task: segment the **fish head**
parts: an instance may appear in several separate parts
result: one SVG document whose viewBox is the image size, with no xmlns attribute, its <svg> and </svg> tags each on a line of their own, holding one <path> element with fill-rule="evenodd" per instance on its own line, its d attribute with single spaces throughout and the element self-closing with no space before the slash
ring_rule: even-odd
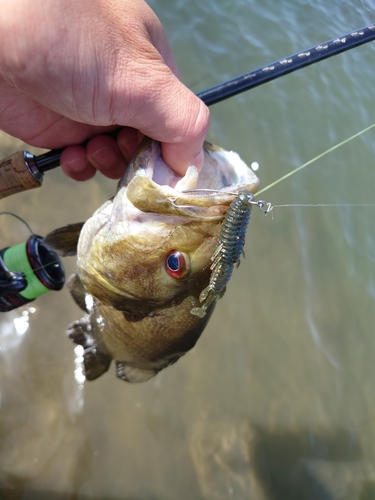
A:
<svg viewBox="0 0 375 500">
<path fill-rule="evenodd" d="M 178 176 L 162 159 L 160 143 L 145 138 L 138 149 L 118 187 L 115 197 L 98 209 L 82 228 L 78 245 L 78 272 L 87 291 L 106 305 L 133 314 L 143 316 L 159 309 L 180 303 L 190 296 L 196 299 L 209 281 L 211 258 L 216 248 L 223 219 L 231 202 L 241 189 L 255 192 L 259 183 L 258 179 L 236 153 L 227 152 L 208 143 L 204 143 L 204 160 L 201 170 L 191 165 L 183 177 Z"/>
</svg>

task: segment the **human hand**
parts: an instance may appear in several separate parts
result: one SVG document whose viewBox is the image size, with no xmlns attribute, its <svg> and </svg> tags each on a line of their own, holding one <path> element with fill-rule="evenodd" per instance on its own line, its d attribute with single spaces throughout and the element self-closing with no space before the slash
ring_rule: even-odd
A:
<svg viewBox="0 0 375 500">
<path fill-rule="evenodd" d="M 11 0 L 0 0 L 1 11 L 0 26 L 0 129 L 32 145 L 49 149 L 66 147 L 61 157 L 61 165 L 65 173 L 76 180 L 90 179 L 98 169 L 109 178 L 120 178 L 143 135 L 162 141 L 162 155 L 167 164 L 182 175 L 190 164 L 200 165 L 203 157 L 202 146 L 209 124 L 208 108 L 178 80 L 178 69 L 164 31 L 155 14 L 143 0 Z M 123 127 L 116 140 L 102 133 Z M 91 137 L 86 147 L 76 145 Z"/>
</svg>

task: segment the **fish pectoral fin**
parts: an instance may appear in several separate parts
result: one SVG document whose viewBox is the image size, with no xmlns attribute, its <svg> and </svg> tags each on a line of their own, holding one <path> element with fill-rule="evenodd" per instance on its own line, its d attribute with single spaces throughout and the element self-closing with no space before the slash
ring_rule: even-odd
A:
<svg viewBox="0 0 375 500">
<path fill-rule="evenodd" d="M 46 235 L 47 236 L 43 238 L 43 242 L 55 250 L 58 255 L 63 256 L 73 256 L 77 254 L 77 246 L 80 233 L 83 226 L 84 222 L 79 223 L 71 224 L 55 230 Z"/>
<path fill-rule="evenodd" d="M 103 353 L 99 350 L 92 346 L 84 350 L 84 359 L 85 375 L 87 380 L 94 380 L 99 377 L 103 374 L 108 371 L 111 361 L 111 357 Z"/>
<path fill-rule="evenodd" d="M 69 325 L 67 332 L 68 336 L 77 344 L 82 346 L 84 349 L 83 357 L 85 372 L 86 380 L 94 380 L 106 372 L 109 368 L 112 359 L 110 355 L 104 352 L 97 347 L 91 333 L 91 324 L 88 315 L 80 320 L 76 321 Z"/>
<path fill-rule="evenodd" d="M 68 289 L 74 300 L 79 307 L 84 311 L 88 313 L 90 312 L 88 309 L 86 298 L 89 295 L 84 286 L 78 274 L 74 274 L 69 277 L 67 284 Z M 93 300 L 92 298 L 91 296 L 91 300 Z"/>
<path fill-rule="evenodd" d="M 148 370 L 135 367 L 125 362 L 120 362 L 116 361 L 116 373 L 117 377 L 121 379 L 130 383 L 135 383 L 142 382 L 146 381 L 155 376 L 158 372 L 158 370 L 152 369 L 153 370 Z"/>
</svg>

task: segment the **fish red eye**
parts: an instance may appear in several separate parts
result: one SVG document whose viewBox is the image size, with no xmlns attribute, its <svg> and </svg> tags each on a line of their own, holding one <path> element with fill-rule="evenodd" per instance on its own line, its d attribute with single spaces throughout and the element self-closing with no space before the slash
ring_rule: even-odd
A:
<svg viewBox="0 0 375 500">
<path fill-rule="evenodd" d="M 172 250 L 167 256 L 165 262 L 166 270 L 170 276 L 177 279 L 186 276 L 189 270 L 189 257 L 184 253 L 176 250 Z"/>
</svg>

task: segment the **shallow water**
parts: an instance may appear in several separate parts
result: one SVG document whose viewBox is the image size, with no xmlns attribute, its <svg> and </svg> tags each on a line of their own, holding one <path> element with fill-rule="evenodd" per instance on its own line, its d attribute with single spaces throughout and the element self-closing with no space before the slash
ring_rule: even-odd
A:
<svg viewBox="0 0 375 500">
<path fill-rule="evenodd" d="M 331 499 L 366 500 L 375 498 L 375 309 L 375 208 L 342 207 L 338 208 L 275 208 L 273 219 L 253 210 L 245 250 L 246 256 L 197 346 L 181 360 L 145 384 L 131 385 L 118 381 L 112 371 L 93 383 L 82 383 L 79 353 L 65 334 L 67 324 L 81 316 L 66 290 L 42 296 L 27 308 L 4 314 L 0 317 L 0 499 L 109 499 L 254 499 L 258 500 Z M 238 151 L 246 162 L 259 161 L 262 187 L 375 121 L 375 46 L 373 42 L 211 107 L 212 123 L 209 139 L 222 147 Z M 368 0 L 344 5 L 341 1 L 265 0 L 178 1 L 154 0 L 150 2 L 164 24 L 180 66 L 183 82 L 197 91 L 316 44 L 374 22 L 374 10 Z M 335 151 L 263 195 L 274 204 L 297 203 L 373 203 L 375 182 L 374 167 L 375 131 L 370 131 Z M 2 200 L 2 208 L 26 218 L 35 232 L 43 235 L 56 227 L 85 219 L 114 192 L 115 182 L 99 177 L 81 185 L 54 171 L 47 174 L 43 188 Z M 1 249 L 27 239 L 27 230 L 16 221 L 2 215 L 0 237 Z M 18 142 L 1 135 L 1 158 L 18 149 Z M 74 272 L 74 258 L 64 259 L 67 274 Z"/>
</svg>

